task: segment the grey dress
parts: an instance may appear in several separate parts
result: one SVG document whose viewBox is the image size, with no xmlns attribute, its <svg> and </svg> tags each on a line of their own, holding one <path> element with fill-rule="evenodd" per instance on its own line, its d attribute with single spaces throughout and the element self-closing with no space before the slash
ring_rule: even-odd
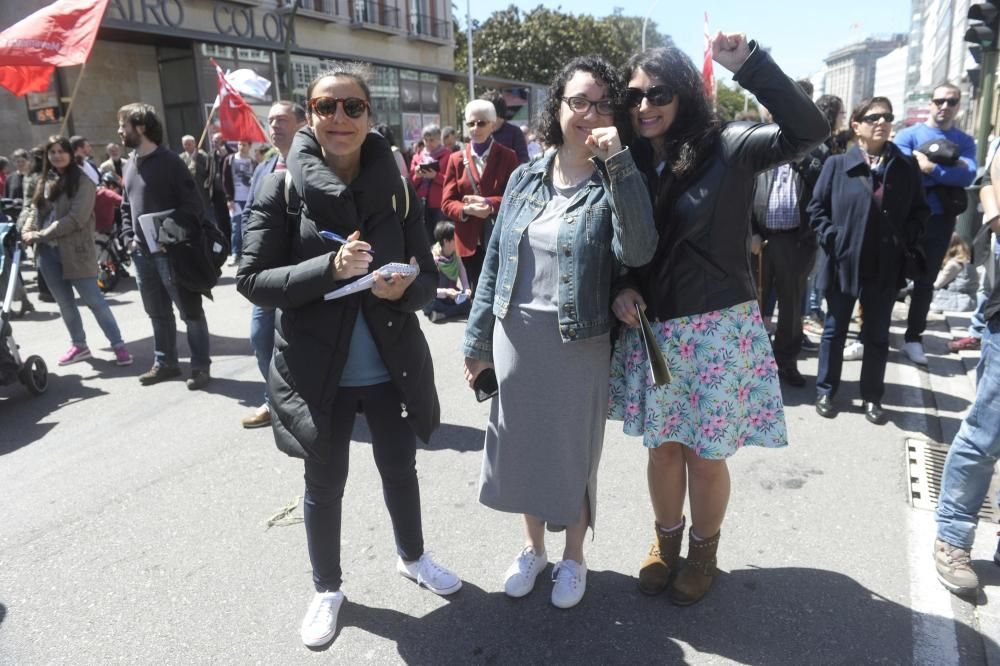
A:
<svg viewBox="0 0 1000 666">
<path fill-rule="evenodd" d="M 572 525 L 579 519 L 585 497 L 589 502 L 591 528 L 596 520 L 597 471 L 602 449 L 608 401 L 608 381 L 610 366 L 609 333 L 563 344 L 559 331 L 557 304 L 558 285 L 557 234 L 570 202 L 581 187 L 568 190 L 554 188 L 552 200 L 527 227 L 519 243 L 517 272 L 508 317 L 497 319 L 493 334 L 493 356 L 500 392 L 493 402 L 486 437 L 480 488 L 480 503 L 498 510 L 532 515 L 554 526 Z"/>
</svg>

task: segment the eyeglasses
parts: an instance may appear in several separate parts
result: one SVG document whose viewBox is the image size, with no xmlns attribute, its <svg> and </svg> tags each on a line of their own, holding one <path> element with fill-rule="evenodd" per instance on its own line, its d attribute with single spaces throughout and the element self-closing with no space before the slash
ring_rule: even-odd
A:
<svg viewBox="0 0 1000 666">
<path fill-rule="evenodd" d="M 468 128 L 481 128 L 486 126 L 490 124 L 490 121 L 482 120 L 470 120 L 465 123 Z"/>
<path fill-rule="evenodd" d="M 878 122 L 882 119 L 889 123 L 892 123 L 894 119 L 894 114 L 887 112 L 879 113 L 869 114 L 861 117 L 861 121 L 868 124 L 874 124 Z"/>
<path fill-rule="evenodd" d="M 952 106 L 957 107 L 960 101 L 958 98 L 939 98 L 935 99 L 932 99 L 932 101 L 937 107 Z"/>
<path fill-rule="evenodd" d="M 674 98 L 674 92 L 665 85 L 653 86 L 644 91 L 640 89 L 631 87 L 626 90 L 624 97 L 624 103 L 627 108 L 634 108 L 640 106 L 644 98 L 648 100 L 651 105 L 656 106 L 664 106 L 670 104 Z"/>
<path fill-rule="evenodd" d="M 567 104 L 574 113 L 584 115 L 588 113 L 592 107 L 596 107 L 596 112 L 600 115 L 608 116 L 613 115 L 614 110 L 614 106 L 611 100 L 605 99 L 593 101 L 581 96 L 575 96 L 573 97 L 562 97 L 561 100 Z"/>
<path fill-rule="evenodd" d="M 360 117 L 370 109 L 368 102 L 362 99 L 354 97 L 348 98 L 316 97 L 309 101 L 309 107 L 313 112 L 322 117 L 329 117 L 335 115 L 339 104 L 343 104 L 344 112 L 349 118 L 356 119 Z"/>
</svg>

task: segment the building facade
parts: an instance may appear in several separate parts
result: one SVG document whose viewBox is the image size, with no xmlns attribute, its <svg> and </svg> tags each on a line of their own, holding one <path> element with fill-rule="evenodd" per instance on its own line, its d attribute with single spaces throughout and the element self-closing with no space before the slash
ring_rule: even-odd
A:
<svg viewBox="0 0 1000 666">
<path fill-rule="evenodd" d="M 901 46 L 876 61 L 876 69 L 873 89 L 874 95 L 882 96 L 889 99 L 895 115 L 899 118 L 903 118 L 905 103 L 906 79 L 909 47 Z"/>
<path fill-rule="evenodd" d="M 84 69 L 66 132 L 87 136 L 99 157 L 104 143 L 117 140 L 116 110 L 126 103 L 141 101 L 153 104 L 165 119 L 167 145 L 178 150 L 183 134 L 201 135 L 218 90 L 212 58 L 225 70 L 249 68 L 273 83 L 264 98 L 246 98 L 262 120 L 273 100 L 290 97 L 304 102 L 308 82 L 333 61 L 359 61 L 371 64 L 371 92 L 376 121 L 390 124 L 400 143 L 415 141 L 426 124 L 456 124 L 455 83 L 464 81 L 466 74 L 454 72 L 451 0 L 302 0 L 293 12 L 287 0 L 110 0 L 91 57 Z M 0 124 L 9 130 L 0 135 L 0 154 L 9 155 L 14 148 L 37 145 L 59 130 L 59 124 L 34 124 L 46 104 L 57 106 L 56 119 L 65 110 L 82 68 L 57 69 L 50 92 L 19 99 L 0 88 Z M 0 3 L 0 26 L 7 26 L 48 4 L 50 0 L 24 0 Z"/>
<path fill-rule="evenodd" d="M 825 58 L 826 70 L 824 82 L 825 93 L 838 96 L 844 101 L 845 108 L 850 110 L 864 98 L 872 96 L 875 90 L 875 78 L 877 61 L 894 50 L 906 44 L 908 36 L 901 34 L 883 38 L 872 37 L 836 50 Z"/>
</svg>

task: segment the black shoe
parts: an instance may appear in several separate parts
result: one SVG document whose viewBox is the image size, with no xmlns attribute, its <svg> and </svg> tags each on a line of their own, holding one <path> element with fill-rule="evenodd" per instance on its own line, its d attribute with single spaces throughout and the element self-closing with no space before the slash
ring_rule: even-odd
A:
<svg viewBox="0 0 1000 666">
<path fill-rule="evenodd" d="M 55 299 L 51 293 L 45 292 L 40 292 L 38 296 L 39 300 L 43 302 L 51 303 L 55 303 Z"/>
<path fill-rule="evenodd" d="M 882 425 L 885 421 L 884 412 L 881 406 L 878 402 L 870 401 L 865 401 L 863 404 L 865 414 L 865 418 L 871 423 L 878 425 Z"/>
<path fill-rule="evenodd" d="M 204 388 L 210 382 L 211 378 L 208 369 L 203 370 L 193 370 L 190 378 L 186 381 L 186 385 L 189 390 L 198 390 Z"/>
<path fill-rule="evenodd" d="M 153 366 L 150 370 L 140 375 L 138 379 L 142 385 L 147 386 L 178 377 L 182 374 L 180 368 L 176 367 Z"/>
<path fill-rule="evenodd" d="M 779 367 L 778 372 L 779 377 L 792 387 L 801 387 L 805 386 L 806 382 L 805 378 L 800 374 L 796 367 L 792 366 L 785 367 Z"/>
<path fill-rule="evenodd" d="M 819 344 L 803 334 L 801 345 L 801 349 L 805 351 L 818 351 L 819 347 Z"/>
<path fill-rule="evenodd" d="M 817 398 L 815 405 L 817 413 L 824 418 L 833 418 L 836 414 L 836 410 L 829 395 L 822 395 Z"/>
</svg>

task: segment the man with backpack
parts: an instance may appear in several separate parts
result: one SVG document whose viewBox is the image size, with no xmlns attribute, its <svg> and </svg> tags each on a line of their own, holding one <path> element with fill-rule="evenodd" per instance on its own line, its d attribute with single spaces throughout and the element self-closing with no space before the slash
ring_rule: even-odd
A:
<svg viewBox="0 0 1000 666">
<path fill-rule="evenodd" d="M 180 376 L 176 339 L 177 331 L 172 306 L 176 306 L 187 327 L 187 336 L 191 354 L 191 375 L 186 384 L 191 391 L 203 388 L 210 382 L 209 334 L 200 293 L 183 287 L 175 282 L 169 258 L 158 242 L 160 226 L 166 218 L 193 220 L 199 225 L 204 218 L 203 205 L 194 180 L 180 157 L 162 145 L 163 127 L 153 106 L 142 103 L 131 103 L 118 110 L 119 135 L 125 146 L 135 151 L 123 171 L 124 189 L 122 208 L 123 239 L 132 255 L 135 264 L 140 295 L 153 327 L 154 363 L 150 370 L 138 377 L 142 385 L 150 385 Z"/>
</svg>

